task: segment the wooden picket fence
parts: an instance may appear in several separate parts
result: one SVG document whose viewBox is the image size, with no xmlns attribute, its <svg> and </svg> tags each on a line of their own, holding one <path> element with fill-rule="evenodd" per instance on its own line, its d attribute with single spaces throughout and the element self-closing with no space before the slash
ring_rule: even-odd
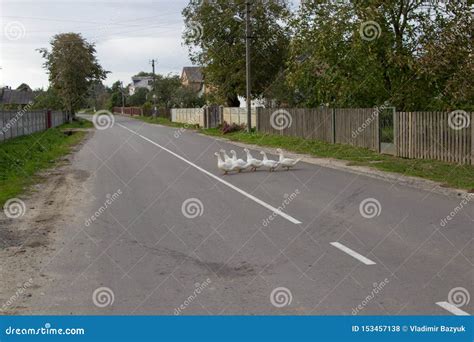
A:
<svg viewBox="0 0 474 342">
<path fill-rule="evenodd" d="M 393 141 L 382 141 L 381 134 L 381 122 L 379 108 L 329 108 L 325 107 L 315 108 L 265 108 L 257 107 L 252 113 L 252 127 L 256 123 L 257 130 L 263 133 L 298 137 L 365 148 L 381 153 L 387 153 L 406 158 L 431 159 L 461 164 L 469 164 L 474 165 L 474 120 L 473 113 L 465 113 L 464 121 L 450 123 L 453 113 L 443 112 L 394 112 L 389 111 L 389 118 L 393 120 L 388 129 Z M 196 123 L 203 127 L 208 128 L 205 108 L 172 109 L 172 120 L 177 122 Z M 220 124 L 224 121 L 231 123 L 246 123 L 246 109 L 233 109 L 220 107 Z M 455 127 L 460 124 L 466 127 Z"/>
<path fill-rule="evenodd" d="M 367 148 L 375 151 L 380 152 L 380 140 L 379 117 L 378 110 L 373 108 L 358 108 L 354 109 L 334 109 L 334 114 L 335 128 L 334 126 L 335 143 L 346 144 L 359 147 Z"/>
<path fill-rule="evenodd" d="M 474 113 L 469 113 L 463 112 L 457 116 L 458 122 L 455 117 L 456 113 L 440 112 L 401 112 L 396 115 L 394 124 L 395 136 L 396 155 L 404 158 L 433 159 L 461 164 L 469 164 L 474 165 Z"/>
<path fill-rule="evenodd" d="M 300 137 L 308 139 L 320 140 L 328 142 L 333 142 L 333 130 L 332 109 L 326 108 L 283 108 L 279 109 L 265 108 L 257 108 L 257 130 L 263 133 Z"/>
</svg>

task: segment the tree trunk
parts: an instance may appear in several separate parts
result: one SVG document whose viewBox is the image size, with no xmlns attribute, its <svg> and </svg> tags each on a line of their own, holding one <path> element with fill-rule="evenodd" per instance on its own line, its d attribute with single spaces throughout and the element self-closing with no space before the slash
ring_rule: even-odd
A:
<svg viewBox="0 0 474 342">
<path fill-rule="evenodd" d="M 227 106 L 232 107 L 240 107 L 240 102 L 237 95 L 234 94 L 227 97 Z"/>
</svg>

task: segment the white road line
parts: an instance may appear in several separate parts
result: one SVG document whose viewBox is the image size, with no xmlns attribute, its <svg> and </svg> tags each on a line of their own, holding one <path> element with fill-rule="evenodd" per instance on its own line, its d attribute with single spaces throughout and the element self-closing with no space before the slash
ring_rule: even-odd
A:
<svg viewBox="0 0 474 342">
<path fill-rule="evenodd" d="M 216 180 L 250 199 L 264 207 L 294 224 L 301 224 L 302 222 L 285 213 L 241 189 L 209 172 L 181 156 L 144 136 L 134 131 L 123 125 L 117 123 L 115 124 L 119 126 L 138 136 L 143 139 L 160 148 L 179 159 L 183 161 L 191 166 Z"/>
<path fill-rule="evenodd" d="M 450 312 L 455 315 L 460 316 L 470 316 L 470 314 L 460 309 L 454 305 L 448 302 L 442 301 L 444 302 L 436 302 L 437 305 Z"/>
<path fill-rule="evenodd" d="M 345 246 L 338 242 L 331 242 L 330 244 L 335 247 L 339 249 L 353 257 L 358 260 L 367 265 L 375 265 L 376 263 L 351 249 Z"/>
</svg>

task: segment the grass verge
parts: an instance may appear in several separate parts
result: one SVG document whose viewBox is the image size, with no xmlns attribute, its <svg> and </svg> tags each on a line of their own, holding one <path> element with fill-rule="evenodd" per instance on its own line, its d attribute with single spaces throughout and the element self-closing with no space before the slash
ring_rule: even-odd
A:
<svg viewBox="0 0 474 342">
<path fill-rule="evenodd" d="M 87 129 L 95 127 L 91 121 L 78 118 L 71 123 L 67 123 L 59 127 L 61 129 Z"/>
<path fill-rule="evenodd" d="M 88 124 L 80 121 L 64 125 L 42 132 L 16 138 L 0 144 L 0 205 L 2 206 L 9 199 L 19 195 L 25 191 L 28 187 L 39 180 L 37 173 L 42 170 L 50 168 L 56 165 L 58 158 L 69 153 L 72 147 L 80 142 L 85 136 L 87 132 L 76 132 L 70 135 L 63 134 L 62 130 L 66 128 L 87 128 Z"/>
<path fill-rule="evenodd" d="M 278 147 L 297 153 L 301 153 L 323 158 L 332 158 L 342 160 L 349 161 L 349 165 L 366 166 L 383 171 L 398 173 L 407 176 L 413 176 L 432 180 L 440 183 L 448 187 L 463 189 L 474 192 L 474 166 L 466 165 L 458 165 L 435 160 L 407 159 L 387 155 L 379 154 L 370 150 L 341 144 L 332 144 L 320 141 L 303 139 L 304 138 L 264 134 L 255 132 L 249 133 L 240 131 L 223 135 L 219 129 L 200 129 L 199 131 L 204 134 L 228 139 L 234 141 L 257 145 L 277 148 Z M 174 123 L 166 119 L 160 118 L 156 118 L 160 120 L 159 124 L 175 127 L 182 127 L 186 125 Z M 140 117 L 144 121 L 151 123 L 159 123 L 152 120 L 144 120 Z"/>
</svg>

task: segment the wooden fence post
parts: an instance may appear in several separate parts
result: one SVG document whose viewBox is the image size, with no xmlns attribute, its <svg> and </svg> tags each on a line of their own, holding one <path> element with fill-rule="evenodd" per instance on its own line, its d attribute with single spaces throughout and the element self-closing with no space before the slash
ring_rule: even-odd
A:
<svg viewBox="0 0 474 342">
<path fill-rule="evenodd" d="M 332 129 L 332 143 L 335 144 L 336 142 L 336 110 L 337 109 L 333 108 L 331 110 Z"/>
<path fill-rule="evenodd" d="M 218 125 L 222 125 L 224 120 L 224 106 L 220 105 L 222 106 L 219 106 L 219 120 Z"/>
<path fill-rule="evenodd" d="M 473 165 L 474 167 L 474 112 L 471 112 L 471 119 L 470 123 L 471 131 L 471 165 Z"/>
<path fill-rule="evenodd" d="M 46 112 L 47 118 L 47 129 L 51 128 L 52 126 L 52 117 L 51 110 L 47 110 L 47 114 Z"/>
<path fill-rule="evenodd" d="M 256 131 L 259 132 L 260 130 L 260 119 L 261 115 L 262 107 L 256 107 Z"/>
<path fill-rule="evenodd" d="M 374 125 L 376 125 L 375 133 L 376 151 L 376 152 L 380 153 L 381 151 L 381 136 L 380 117 L 380 112 L 377 108 L 378 112 L 378 115 L 375 116 L 375 120 Z"/>
</svg>

